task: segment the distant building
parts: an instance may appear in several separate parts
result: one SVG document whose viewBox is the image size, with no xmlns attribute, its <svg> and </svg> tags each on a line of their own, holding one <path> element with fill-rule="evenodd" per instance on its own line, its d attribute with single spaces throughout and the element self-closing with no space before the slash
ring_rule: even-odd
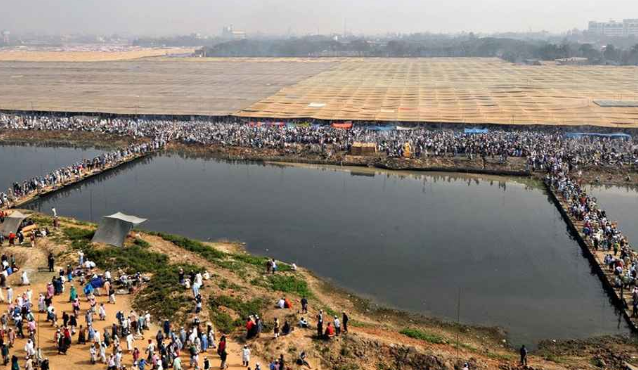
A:
<svg viewBox="0 0 638 370">
<path fill-rule="evenodd" d="M 10 32 L 7 30 L 3 30 L 1 34 L 2 34 L 2 39 L 4 44 L 9 44 L 10 42 Z"/>
<path fill-rule="evenodd" d="M 223 27 L 221 36 L 223 39 L 230 40 L 241 40 L 246 39 L 246 32 L 244 31 L 234 30 L 233 25 L 228 25 L 230 26 Z"/>
<path fill-rule="evenodd" d="M 565 58 L 555 59 L 555 62 L 559 65 L 585 65 L 589 63 L 589 62 L 588 58 L 578 57 L 573 57 L 569 58 Z"/>
<path fill-rule="evenodd" d="M 589 21 L 588 31 L 593 34 L 612 37 L 617 37 L 638 36 L 638 19 L 626 19 L 622 22 L 618 22 L 613 20 L 606 22 Z"/>
</svg>

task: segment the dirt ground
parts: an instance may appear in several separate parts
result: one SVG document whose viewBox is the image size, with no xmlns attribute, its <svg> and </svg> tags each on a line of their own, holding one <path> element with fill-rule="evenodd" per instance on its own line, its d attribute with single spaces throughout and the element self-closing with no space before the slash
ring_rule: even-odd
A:
<svg viewBox="0 0 638 370">
<path fill-rule="evenodd" d="M 319 309 L 338 314 L 347 310 L 352 320 L 349 333 L 326 342 L 315 338 L 313 329 L 294 329 L 290 335 L 275 340 L 267 330 L 258 338 L 247 342 L 241 329 L 228 333 L 230 369 L 242 369 L 240 352 L 243 345 L 248 344 L 252 351 L 252 363 L 260 363 L 263 369 L 274 358 L 283 354 L 290 363 L 301 350 L 307 351 L 312 369 L 364 370 L 395 369 L 460 369 L 463 362 L 469 362 L 473 369 L 518 369 L 515 352 L 502 343 L 502 333 L 490 329 L 456 325 L 375 306 L 318 278 L 301 267 L 294 274 L 306 280 L 313 295 L 309 313 L 304 316 L 312 322 Z M 296 323 L 301 316 L 298 304 L 300 297 L 293 294 L 286 294 L 293 302 L 293 308 L 283 310 L 273 307 L 281 293 L 267 291 L 251 282 L 264 276 L 265 272 L 260 268 L 244 271 L 227 270 L 195 253 L 184 249 L 158 236 L 136 231 L 129 237 L 139 238 L 147 242 L 151 251 L 167 255 L 171 263 L 190 263 L 211 272 L 211 280 L 206 281 L 202 290 L 205 302 L 223 294 L 238 298 L 263 297 L 270 303 L 263 313 L 263 321 L 270 324 L 275 317 Z M 610 369 L 620 369 L 623 363 L 638 358 L 638 349 L 631 340 L 614 337 L 605 337 L 581 341 L 550 342 L 541 344 L 540 349 L 530 355 L 530 369 L 596 369 L 601 360 Z M 57 255 L 56 268 L 63 267 L 77 259 L 77 254 L 70 251 L 59 230 L 46 239 L 39 239 L 35 249 L 20 246 L 1 248 L 4 254 L 15 256 L 18 265 L 29 274 L 31 286 L 20 286 L 20 273 L 12 275 L 8 281 L 18 295 L 31 288 L 34 298 L 43 291 L 54 273 L 39 272 L 37 268 L 46 266 L 46 257 L 52 252 Z M 76 344 L 77 335 L 66 355 L 58 355 L 53 338 L 56 329 L 49 323 L 44 323 L 44 314 L 37 314 L 39 342 L 44 356 L 49 358 L 52 369 L 66 369 L 71 370 L 104 367 L 89 364 L 89 346 Z M 105 303 L 107 320 L 94 322 L 100 330 L 112 324 L 116 311 L 131 312 L 135 295 L 118 295 L 116 304 L 108 304 L 106 296 L 98 296 L 98 303 Z M 435 342 L 409 337 L 398 332 L 404 327 L 416 327 L 445 339 Z M 232 254 L 244 253 L 241 244 L 221 241 L 206 243 L 208 247 Z M 71 286 L 67 284 L 65 293 L 55 297 L 53 304 L 60 318 L 63 311 L 72 311 L 67 295 Z M 154 338 L 160 318 L 153 317 L 150 331 L 145 332 L 145 338 L 136 338 L 135 345 L 143 351 L 147 339 Z M 94 225 L 63 218 L 62 227 L 93 229 Z M 24 359 L 24 340 L 18 339 L 13 350 L 19 357 L 22 365 Z M 220 362 L 217 355 L 210 348 L 208 353 L 200 357 L 200 366 L 204 356 L 208 357 L 216 368 Z M 126 350 L 126 343 L 122 341 L 125 365 L 130 366 L 133 358 Z M 198 316 L 203 323 L 211 318 L 206 304 L 204 310 Z M 84 324 L 83 314 L 88 304 L 82 300 L 80 324 Z M 188 364 L 188 357 L 184 354 L 183 363 Z M 81 287 L 73 283 L 80 292 Z M 295 370 L 305 368 L 294 366 Z"/>
<path fill-rule="evenodd" d="M 66 252 L 66 247 L 54 242 L 54 237 L 39 239 L 35 249 L 20 246 L 8 248 L 2 248 L 3 253 L 9 255 L 13 254 L 16 258 L 17 264 L 22 266 L 28 273 L 31 285 L 27 286 L 20 285 L 20 272 L 11 276 L 8 281 L 9 285 L 13 287 L 16 297 L 30 289 L 33 293 L 37 309 L 37 298 L 39 294 L 46 292 L 46 285 L 56 273 L 39 272 L 37 268 L 46 266 L 49 252 L 57 254 Z M 77 343 L 77 333 L 73 339 L 73 343 L 66 355 L 58 355 L 54 339 L 56 328 L 52 323 L 45 322 L 46 313 L 36 313 L 38 328 L 36 339 L 40 344 L 43 356 L 49 359 L 52 369 L 80 370 L 90 368 L 104 368 L 102 364 L 90 365 L 89 344 L 81 345 Z M 104 303 L 107 315 L 106 321 L 94 320 L 94 327 L 101 332 L 116 322 L 115 315 L 118 310 L 127 313 L 132 312 L 132 295 L 116 295 L 116 304 L 109 304 L 107 295 L 96 296 L 98 304 Z M 65 284 L 65 291 L 62 295 L 54 296 L 53 305 L 58 313 L 60 326 L 63 312 L 72 313 L 72 307 L 69 301 L 69 293 L 72 284 L 81 293 L 82 288 L 77 281 Z M 230 369 L 245 369 L 241 364 L 241 352 L 242 344 L 230 339 L 228 343 L 228 365 Z M 149 331 L 144 331 L 144 337 L 135 339 L 134 344 L 143 353 L 149 339 L 153 338 L 159 329 L 157 318 L 152 318 L 152 323 Z M 22 365 L 25 357 L 24 346 L 27 340 L 18 338 L 11 353 L 17 355 Z M 210 347 L 206 354 L 201 354 L 199 366 L 202 367 L 205 355 L 216 367 L 220 363 L 219 357 Z M 123 363 L 130 368 L 132 364 L 132 356 L 126 348 L 126 341 L 120 340 L 121 347 L 124 351 Z M 61 261 L 56 261 L 56 271 L 78 257 L 74 254 L 64 256 Z M 78 324 L 86 327 L 83 317 L 89 304 L 82 298 Z M 159 237 L 144 236 L 154 241 L 158 250 L 171 250 L 168 245 L 159 246 Z M 188 351 L 182 351 L 182 358 L 183 364 L 189 364 Z M 78 228 L 86 227 L 78 224 L 62 223 Z M 253 361 L 262 361 L 257 356 L 253 355 Z M 178 256 L 173 252 L 170 257 Z M 109 348 L 107 356 L 111 353 Z"/>
<path fill-rule="evenodd" d="M 195 49 L 189 48 L 131 48 L 133 47 L 115 51 L 83 50 L 79 49 L 73 50 L 25 50 L 16 48 L 0 50 L 0 61 L 18 61 L 41 62 L 96 62 L 126 60 L 160 56 L 164 57 L 169 55 L 180 54 L 192 54 Z"/>
</svg>

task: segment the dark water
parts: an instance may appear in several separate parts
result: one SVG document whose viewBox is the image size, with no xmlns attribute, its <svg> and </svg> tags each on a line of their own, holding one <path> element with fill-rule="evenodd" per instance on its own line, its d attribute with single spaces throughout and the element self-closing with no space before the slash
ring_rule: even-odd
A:
<svg viewBox="0 0 638 370">
<path fill-rule="evenodd" d="M 599 206 L 606 211 L 610 219 L 617 222 L 622 233 L 628 237 L 630 243 L 635 249 L 638 248 L 638 188 L 632 187 L 605 186 L 607 187 L 592 187 L 588 188 L 588 192 L 597 198 Z"/>
<path fill-rule="evenodd" d="M 0 191 L 5 192 L 15 182 L 21 182 L 27 179 L 42 175 L 64 166 L 67 166 L 86 158 L 93 158 L 103 152 L 93 149 L 86 149 L 67 147 L 26 146 L 12 145 L 0 145 Z"/>
<path fill-rule="evenodd" d="M 512 342 L 530 344 L 542 339 L 580 338 L 603 334 L 628 333 L 624 321 L 620 321 L 579 247 L 570 237 L 565 224 L 543 190 L 503 179 L 490 181 L 461 176 L 419 175 L 404 177 L 382 173 L 362 175 L 328 169 L 271 166 L 226 162 L 200 158 L 186 159 L 174 154 L 160 156 L 124 168 L 34 203 L 31 207 L 47 211 L 54 205 L 60 214 L 95 221 L 100 216 L 120 211 L 149 219 L 144 228 L 181 234 L 204 240 L 224 238 L 246 242 L 250 251 L 305 266 L 347 288 L 392 306 L 455 320 L 459 293 L 461 297 L 461 319 L 463 323 L 500 326 L 508 330 Z"/>
</svg>

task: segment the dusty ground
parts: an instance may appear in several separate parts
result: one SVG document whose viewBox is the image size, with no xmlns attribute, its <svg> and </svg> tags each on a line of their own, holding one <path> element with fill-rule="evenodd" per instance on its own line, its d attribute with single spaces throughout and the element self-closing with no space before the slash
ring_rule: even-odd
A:
<svg viewBox="0 0 638 370">
<path fill-rule="evenodd" d="M 517 369 L 516 352 L 502 343 L 503 333 L 493 329 L 462 326 L 379 307 L 331 285 L 301 268 L 296 272 L 288 272 L 306 281 L 314 296 L 310 301 L 310 311 L 307 315 L 312 325 L 319 308 L 328 313 L 348 311 L 352 321 L 349 333 L 328 342 L 315 339 L 313 330 L 296 329 L 288 336 L 274 340 L 270 331 L 266 331 L 258 338 L 246 342 L 242 328 L 229 333 L 229 363 L 232 368 L 241 368 L 240 349 L 246 343 L 252 348 L 253 364 L 259 362 L 264 366 L 273 358 L 283 354 L 289 363 L 302 349 L 307 352 L 313 369 L 357 370 L 404 369 L 459 369 L 464 361 L 470 362 L 472 369 Z M 273 304 L 282 295 L 253 282 L 266 276 L 263 267 L 228 269 L 210 261 L 199 254 L 185 249 L 159 236 L 134 231 L 126 245 L 136 236 L 147 242 L 151 251 L 167 255 L 172 263 L 188 263 L 209 271 L 212 276 L 202 290 L 205 303 L 222 295 L 243 299 L 263 296 L 269 303 L 261 315 L 267 325 L 277 317 L 282 321 L 288 319 L 294 325 L 301 316 L 299 312 L 299 296 L 289 293 L 284 294 L 293 301 L 293 309 L 279 310 Z M 620 369 L 624 361 L 632 361 L 638 358 L 638 351 L 633 341 L 622 338 L 607 337 L 581 341 L 547 342 L 529 357 L 533 369 L 597 369 L 602 361 L 607 369 Z M 34 250 L 23 247 L 3 248 L 3 253 L 15 255 L 19 265 L 28 270 L 32 281 L 31 287 L 16 287 L 16 293 L 31 288 L 36 298 L 53 274 L 36 270 L 44 265 L 49 251 L 59 255 L 57 265 L 62 266 L 78 257 L 71 251 L 59 230 L 52 236 L 39 242 Z M 45 356 L 50 358 L 52 369 L 66 368 L 70 370 L 102 367 L 89 365 L 88 346 L 73 344 L 67 355 L 57 355 L 53 341 L 54 329 L 41 318 L 40 339 Z M 97 323 L 99 328 L 110 325 L 117 310 L 130 311 L 136 296 L 118 296 L 116 305 L 106 304 L 108 319 Z M 398 332 L 405 327 L 415 328 L 443 339 L 435 342 L 408 337 Z M 206 246 L 228 253 L 243 253 L 240 243 L 214 242 Z M 55 298 L 54 305 L 61 316 L 62 310 L 70 310 L 67 293 Z M 93 229 L 94 225 L 63 218 L 62 227 Z M 209 321 L 211 312 L 206 304 L 199 316 L 202 322 Z M 23 341 L 18 339 L 15 349 L 22 358 Z M 208 356 L 216 366 L 219 357 L 209 350 Z M 14 287 L 18 285 L 19 276 L 13 275 L 9 281 Z M 125 352 L 125 364 L 131 364 L 131 356 Z M 155 325 L 146 337 L 153 337 L 156 331 Z M 135 345 L 143 347 L 144 340 L 138 339 Z M 106 302 L 106 296 L 98 297 L 98 302 Z M 223 308 L 235 318 L 234 310 Z M 161 318 L 153 317 L 154 324 Z M 87 308 L 84 301 L 81 308 Z M 326 313 L 327 321 L 332 321 Z"/>
<path fill-rule="evenodd" d="M 5 49 L 0 49 L 0 61 L 18 61 L 41 62 L 95 62 L 125 60 L 180 54 L 192 54 L 195 50 L 191 48 L 145 48 L 125 47 L 114 51 L 108 50 L 101 50 L 94 48 L 96 50 L 81 50 L 81 48 L 77 48 L 73 50 L 61 48 L 58 50 L 38 50 L 40 49 L 26 50 L 17 48 Z"/>
</svg>

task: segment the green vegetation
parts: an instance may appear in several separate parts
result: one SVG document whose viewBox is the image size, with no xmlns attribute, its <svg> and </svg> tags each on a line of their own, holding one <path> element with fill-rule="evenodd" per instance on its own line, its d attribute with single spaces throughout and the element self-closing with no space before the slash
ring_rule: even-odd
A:
<svg viewBox="0 0 638 370">
<path fill-rule="evenodd" d="M 192 306 L 191 298 L 185 292 L 184 288 L 177 283 L 179 270 L 180 267 L 186 271 L 197 268 L 195 266 L 187 265 L 166 265 L 153 271 L 153 276 L 147 286 L 136 295 L 134 303 L 134 307 L 138 310 L 147 310 L 152 313 L 155 317 L 160 319 L 169 318 L 174 322 L 181 322 L 185 317 L 186 313 L 181 310 Z"/>
<path fill-rule="evenodd" d="M 65 228 L 63 231 L 65 235 L 71 242 L 72 248 L 83 251 L 87 259 L 95 262 L 97 266 L 103 269 L 116 270 L 120 268 L 129 273 L 134 273 L 138 272 L 147 273 L 154 273 L 159 270 L 164 268 L 168 262 L 168 257 L 159 253 L 147 251 L 148 243 L 139 239 L 131 246 L 123 248 L 110 247 L 106 248 L 96 248 L 91 244 L 91 240 L 94 234 L 93 230 L 82 229 L 78 228 Z M 141 246 L 138 241 L 145 243 L 145 247 Z"/>
<path fill-rule="evenodd" d="M 134 244 L 142 248 L 148 248 L 150 247 L 150 243 L 142 239 L 138 238 L 136 238 L 133 243 Z"/>
<path fill-rule="evenodd" d="M 228 313 L 216 311 L 211 311 L 211 319 L 215 326 L 217 330 L 218 330 L 222 333 L 228 334 L 232 332 L 235 328 L 236 323 Z"/>
<path fill-rule="evenodd" d="M 207 260 L 211 262 L 215 262 L 226 257 L 226 254 L 211 247 L 206 245 L 201 242 L 180 236 L 176 235 L 158 232 L 149 232 L 149 234 L 155 235 L 160 237 L 165 240 L 171 242 L 176 245 L 186 250 L 197 254 L 201 256 Z"/>
<path fill-rule="evenodd" d="M 221 295 L 211 300 L 209 304 L 211 311 L 211 319 L 218 329 L 225 333 L 231 333 L 235 328 L 243 326 L 245 320 L 248 316 L 256 314 L 262 316 L 261 312 L 266 308 L 267 302 L 264 298 L 255 298 L 249 301 L 245 301 L 239 298 L 225 295 Z M 235 312 L 239 317 L 235 320 L 226 312 L 221 310 L 222 306 Z"/>
<path fill-rule="evenodd" d="M 410 328 L 405 328 L 399 332 L 402 334 L 412 338 L 426 341 L 430 343 L 436 344 L 440 344 L 445 343 L 444 338 L 438 335 L 426 332 L 418 329 Z"/>
<path fill-rule="evenodd" d="M 276 274 L 268 276 L 269 283 L 272 290 L 288 293 L 292 293 L 309 298 L 313 296 L 313 295 L 305 281 L 294 276 L 286 275 Z"/>
<path fill-rule="evenodd" d="M 239 298 L 223 295 L 213 299 L 210 303 L 212 309 L 217 310 L 221 306 L 226 307 L 236 312 L 242 320 L 246 319 L 249 315 L 262 315 L 262 310 L 266 307 L 267 303 L 265 299 L 261 298 L 255 298 L 249 301 L 244 301 Z"/>
<path fill-rule="evenodd" d="M 71 247 L 75 250 L 82 250 L 87 259 L 95 262 L 97 266 L 103 269 L 117 270 L 121 268 L 128 273 L 134 273 L 139 272 L 152 274 L 152 278 L 146 287 L 137 294 L 133 304 L 136 309 L 149 311 L 156 317 L 164 318 L 169 317 L 177 323 L 185 317 L 183 309 L 190 306 L 190 298 L 184 293 L 184 289 L 181 285 L 177 284 L 179 267 L 183 267 L 186 272 L 197 268 L 191 265 L 171 265 L 167 256 L 149 250 L 150 243 L 137 238 L 132 245 L 122 248 L 111 247 L 97 248 L 90 242 L 95 232 L 91 229 L 71 228 L 64 228 L 63 233 L 67 240 L 71 242 Z"/>
<path fill-rule="evenodd" d="M 168 262 L 168 257 L 162 254 L 146 250 L 148 249 L 135 245 L 124 248 L 108 248 L 102 249 L 90 248 L 85 251 L 85 254 L 88 259 L 95 262 L 100 268 L 112 270 L 123 269 L 125 272 L 130 274 L 138 272 L 147 273 L 155 273 L 165 267 Z"/>
<path fill-rule="evenodd" d="M 240 291 L 245 289 L 243 287 L 231 282 L 227 279 L 226 278 L 222 278 L 216 277 L 218 278 L 213 281 L 217 281 L 217 284 L 219 288 L 223 290 L 230 289 L 237 291 Z"/>
</svg>

